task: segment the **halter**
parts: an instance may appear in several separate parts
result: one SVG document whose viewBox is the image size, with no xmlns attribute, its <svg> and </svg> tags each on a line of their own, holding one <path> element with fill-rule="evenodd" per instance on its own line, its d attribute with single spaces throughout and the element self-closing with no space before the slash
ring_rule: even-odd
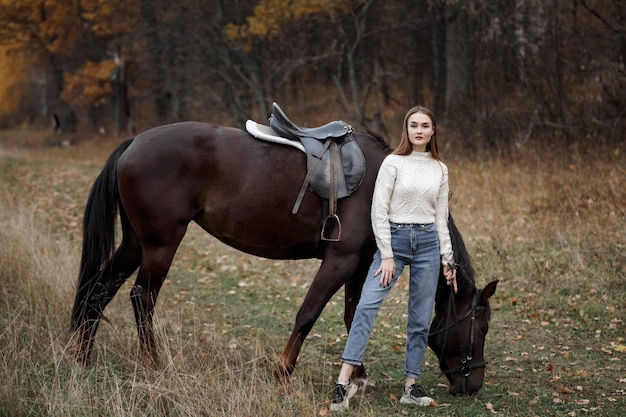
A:
<svg viewBox="0 0 626 417">
<path fill-rule="evenodd" d="M 445 347 L 447 343 L 448 329 L 455 327 L 458 339 L 461 339 L 459 324 L 464 320 L 469 317 L 471 321 L 470 328 L 470 339 L 467 354 L 462 346 L 460 351 L 461 355 L 461 365 L 455 368 L 445 370 L 441 369 L 443 374 L 450 374 L 459 373 L 466 378 L 471 374 L 471 369 L 486 368 L 486 361 L 471 363 L 474 344 L 474 332 L 476 316 L 476 311 L 484 311 L 486 307 L 477 305 L 478 291 L 474 291 L 472 303 L 470 308 L 461 318 L 457 318 L 456 308 L 453 291 L 450 291 L 450 298 L 448 310 L 448 319 L 445 327 L 434 332 L 429 335 L 430 336 L 445 332 L 444 348 L 439 359 L 441 364 Z M 454 323 L 449 323 L 450 317 L 454 317 Z"/>
</svg>

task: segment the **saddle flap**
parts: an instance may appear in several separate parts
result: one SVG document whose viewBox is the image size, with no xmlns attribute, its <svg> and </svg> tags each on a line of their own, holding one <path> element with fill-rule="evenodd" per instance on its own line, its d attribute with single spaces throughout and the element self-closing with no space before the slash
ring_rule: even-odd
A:
<svg viewBox="0 0 626 417">
<path fill-rule="evenodd" d="M 360 148 L 351 136 L 341 139 L 337 142 L 339 151 L 338 160 L 338 165 L 335 174 L 337 177 L 337 198 L 342 198 L 348 196 L 357 189 L 361 183 L 364 176 L 365 168 L 365 159 Z M 331 152 L 326 152 L 320 156 L 319 153 L 323 146 L 322 142 L 312 138 L 303 138 L 302 141 L 307 151 L 307 165 L 309 168 L 314 165 L 316 160 L 321 158 L 311 176 L 310 181 L 310 187 L 317 195 L 329 199 L 332 195 L 332 185 L 331 160 L 332 156 Z"/>
</svg>

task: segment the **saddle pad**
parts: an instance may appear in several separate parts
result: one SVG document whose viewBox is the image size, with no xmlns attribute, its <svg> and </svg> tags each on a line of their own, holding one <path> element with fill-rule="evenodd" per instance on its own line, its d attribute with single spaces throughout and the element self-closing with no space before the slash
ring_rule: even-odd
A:
<svg viewBox="0 0 626 417">
<path fill-rule="evenodd" d="M 259 124 L 251 120 L 246 120 L 246 130 L 253 136 L 258 139 L 280 144 L 294 147 L 298 149 L 304 153 L 306 153 L 304 146 L 299 142 L 291 140 L 281 137 L 269 126 Z"/>
</svg>

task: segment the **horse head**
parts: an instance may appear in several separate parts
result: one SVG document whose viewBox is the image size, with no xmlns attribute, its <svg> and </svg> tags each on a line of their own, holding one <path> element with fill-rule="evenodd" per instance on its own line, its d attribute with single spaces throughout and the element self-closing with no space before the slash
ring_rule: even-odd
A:
<svg viewBox="0 0 626 417">
<path fill-rule="evenodd" d="M 440 280 L 440 285 L 447 287 L 441 292 L 447 294 L 436 301 L 435 316 L 431 325 L 431 331 L 429 337 L 429 345 L 439 359 L 440 369 L 447 378 L 449 383 L 449 393 L 454 395 L 466 393 L 473 395 L 480 389 L 484 382 L 486 362 L 484 358 L 484 346 L 489 326 L 491 310 L 488 300 L 495 292 L 498 281 L 492 281 L 483 289 L 478 289 L 460 273 L 461 278 L 459 282 L 459 292 L 455 295 L 445 283 L 445 278 Z"/>
<path fill-rule="evenodd" d="M 488 299 L 495 293 L 498 281 L 492 281 L 483 289 L 476 288 L 474 279 L 475 273 L 470 256 L 467 250 L 462 237 L 451 216 L 448 222 L 453 250 L 458 265 L 457 274 L 458 291 L 456 295 L 448 284 L 441 268 L 435 302 L 435 316 L 431 324 L 428 344 L 438 357 L 441 371 L 446 375 L 449 383 L 449 393 L 454 395 L 466 393 L 473 395 L 480 389 L 484 381 L 486 362 L 484 358 L 484 346 L 491 316 L 491 310 Z"/>
</svg>

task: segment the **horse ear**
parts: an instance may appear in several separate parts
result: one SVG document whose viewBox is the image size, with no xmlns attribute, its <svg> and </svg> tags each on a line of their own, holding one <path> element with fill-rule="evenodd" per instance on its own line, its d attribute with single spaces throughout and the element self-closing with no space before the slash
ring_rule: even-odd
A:
<svg viewBox="0 0 626 417">
<path fill-rule="evenodd" d="M 481 291 L 478 302 L 479 306 L 485 304 L 490 297 L 495 293 L 498 281 L 499 280 L 495 280 L 491 282 Z"/>
</svg>

